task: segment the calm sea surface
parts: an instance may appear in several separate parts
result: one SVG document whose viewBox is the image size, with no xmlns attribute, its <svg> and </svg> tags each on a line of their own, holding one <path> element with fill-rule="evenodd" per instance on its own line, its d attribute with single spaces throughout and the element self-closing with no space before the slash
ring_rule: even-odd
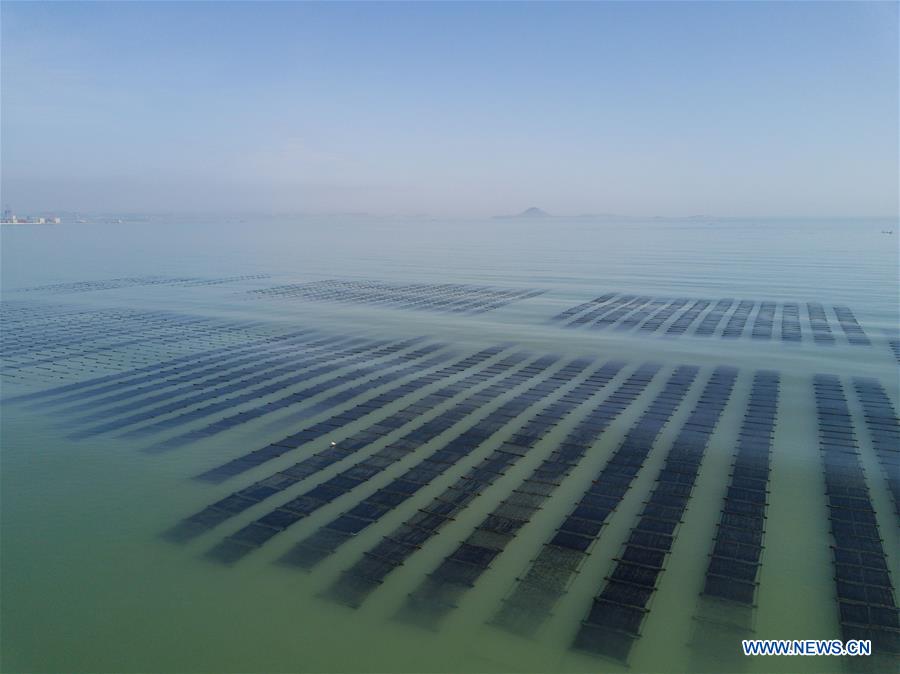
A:
<svg viewBox="0 0 900 674">
<path fill-rule="evenodd" d="M 742 638 L 874 638 L 882 668 L 898 643 L 896 585 L 900 576 L 900 496 L 896 480 L 898 388 L 898 224 L 880 220 L 611 220 L 575 219 L 456 221 L 343 217 L 294 219 L 244 217 L 2 227 L 2 506 L 0 563 L 3 672 L 354 672 L 841 671 L 853 664 L 840 658 L 743 658 L 735 654 Z"/>
</svg>

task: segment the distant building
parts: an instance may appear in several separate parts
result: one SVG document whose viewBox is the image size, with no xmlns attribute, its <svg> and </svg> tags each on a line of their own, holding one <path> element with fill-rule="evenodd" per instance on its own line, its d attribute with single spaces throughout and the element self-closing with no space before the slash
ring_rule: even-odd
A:
<svg viewBox="0 0 900 674">
<path fill-rule="evenodd" d="M 55 216 L 51 217 L 19 217 L 7 206 L 4 210 L 0 220 L 0 224 L 61 224 L 61 219 Z"/>
</svg>

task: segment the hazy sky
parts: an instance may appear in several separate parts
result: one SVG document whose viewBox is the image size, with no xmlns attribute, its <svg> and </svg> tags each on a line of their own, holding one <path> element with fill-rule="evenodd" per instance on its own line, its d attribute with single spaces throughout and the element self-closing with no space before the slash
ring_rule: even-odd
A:
<svg viewBox="0 0 900 674">
<path fill-rule="evenodd" d="M 345 4 L 277 3 L 4 3 L 2 20 L 2 199 L 19 210 L 152 211 L 339 211 L 466 216 L 516 212 L 534 204 L 557 214 L 603 212 L 631 214 L 878 215 L 898 212 L 898 3 L 477 3 Z"/>
</svg>

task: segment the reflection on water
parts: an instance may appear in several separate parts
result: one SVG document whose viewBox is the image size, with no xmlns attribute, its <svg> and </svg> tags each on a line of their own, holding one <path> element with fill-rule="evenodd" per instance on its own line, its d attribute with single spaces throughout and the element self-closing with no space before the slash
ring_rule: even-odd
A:
<svg viewBox="0 0 900 674">
<path fill-rule="evenodd" d="M 138 228 L 85 225 L 3 230 L 3 450 L 2 495 L 3 669 L 10 671 L 625 671 L 840 671 L 855 665 L 837 658 L 749 659 L 736 655 L 741 638 L 869 638 L 879 656 L 868 666 L 883 670 L 900 648 L 895 581 L 900 557 L 900 483 L 898 479 L 897 252 L 878 221 L 493 221 L 480 223 L 321 218 L 158 222 Z"/>
</svg>

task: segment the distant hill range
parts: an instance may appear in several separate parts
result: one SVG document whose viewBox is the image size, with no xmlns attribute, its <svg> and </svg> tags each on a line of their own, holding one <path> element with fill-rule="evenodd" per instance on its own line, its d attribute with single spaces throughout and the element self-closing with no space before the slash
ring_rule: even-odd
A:
<svg viewBox="0 0 900 674">
<path fill-rule="evenodd" d="M 586 213 L 577 215 L 559 216 L 551 214 L 537 207 L 531 207 L 517 214 L 494 216 L 494 219 L 576 219 L 580 218 L 597 219 L 628 219 L 628 217 L 610 213 Z"/>
<path fill-rule="evenodd" d="M 513 215 L 509 215 L 495 216 L 496 219 L 526 219 L 549 218 L 554 217 L 538 207 L 530 207 L 520 213 Z"/>
<path fill-rule="evenodd" d="M 624 215 L 613 213 L 583 213 L 576 215 L 553 215 L 537 207 L 530 207 L 518 214 L 494 216 L 493 219 L 504 220 L 530 220 L 551 219 L 556 221 L 575 220 L 599 220 L 624 222 L 635 221 L 660 220 L 670 220 L 693 221 L 712 220 L 715 216 L 703 214 L 698 214 L 687 216 L 642 216 Z"/>
</svg>

